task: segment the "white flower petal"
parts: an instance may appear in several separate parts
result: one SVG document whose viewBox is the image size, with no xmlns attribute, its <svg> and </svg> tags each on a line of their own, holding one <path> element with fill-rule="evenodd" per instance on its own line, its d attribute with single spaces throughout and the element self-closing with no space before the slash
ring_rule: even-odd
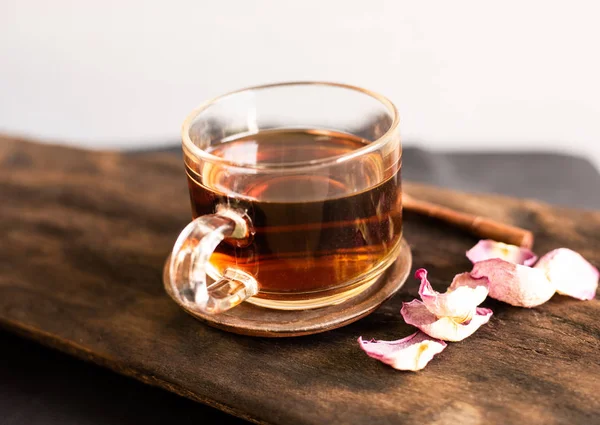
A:
<svg viewBox="0 0 600 425">
<path fill-rule="evenodd" d="M 421 332 L 417 332 L 407 337 L 396 341 L 364 341 L 361 337 L 357 338 L 361 348 L 371 357 L 391 366 L 396 369 L 401 370 L 417 371 L 423 369 L 434 356 L 444 350 L 447 345 L 445 342 L 430 338 Z"/>
<path fill-rule="evenodd" d="M 437 317 L 427 309 L 425 305 L 419 300 L 414 300 L 409 303 L 403 303 L 401 313 L 406 323 L 415 326 L 425 333 L 432 337 L 447 341 L 460 341 L 472 335 L 479 327 L 488 322 L 493 313 L 490 309 L 482 308 L 476 308 L 475 313 L 470 321 L 461 323 L 457 322 L 450 317 Z"/>
<path fill-rule="evenodd" d="M 426 308 L 437 317 L 451 317 L 455 321 L 461 323 L 469 320 L 474 316 L 476 307 L 484 301 L 487 296 L 488 292 L 487 286 L 488 282 L 487 278 L 474 279 L 469 273 L 464 273 L 456 275 L 448 290 L 444 293 L 440 293 L 434 290 L 427 278 L 427 271 L 424 269 L 418 269 L 414 276 L 422 281 L 419 290 L 419 294 Z"/>
<path fill-rule="evenodd" d="M 537 259 L 537 257 L 531 250 L 514 245 L 507 244 L 487 239 L 489 240 L 481 240 L 466 253 L 467 258 L 474 264 L 480 261 L 484 261 L 489 259 L 498 258 L 512 263 L 529 266 L 533 265 Z"/>
<path fill-rule="evenodd" d="M 580 255 L 576 252 L 566 248 L 559 248 L 548 253 L 541 258 L 534 268 L 543 271 L 558 293 L 576 298 L 582 300 L 590 300 L 595 297 L 598 286 L 599 274 L 598 270 Z"/>
<path fill-rule="evenodd" d="M 542 304 L 549 300 L 555 292 L 555 287 L 541 270 L 508 262 L 500 259 L 491 259 L 475 263 L 471 275 L 476 278 L 481 277 L 487 277 L 489 280 L 489 296 L 493 298 L 515 306 L 526 307 L 534 307 Z"/>
</svg>

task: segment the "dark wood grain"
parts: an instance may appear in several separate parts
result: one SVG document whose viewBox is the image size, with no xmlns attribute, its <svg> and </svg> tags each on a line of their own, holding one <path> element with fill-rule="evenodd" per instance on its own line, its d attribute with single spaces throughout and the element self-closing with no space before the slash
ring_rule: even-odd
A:
<svg viewBox="0 0 600 425">
<path fill-rule="evenodd" d="M 190 217 L 182 163 L 171 156 L 152 154 L 134 157 L 116 153 L 98 153 L 3 138 L 0 147 L 0 323 L 7 328 L 61 350 L 258 423 L 287 424 L 351 423 L 356 424 L 490 423 L 515 424 L 591 424 L 600 422 L 600 302 L 581 302 L 556 295 L 549 303 L 528 311 L 491 301 L 485 303 L 495 311 L 491 322 L 466 341 L 451 345 L 419 373 L 400 373 L 363 355 L 356 343 L 357 336 L 393 340 L 413 332 L 399 317 L 400 303 L 416 296 L 417 283 L 411 279 L 401 292 L 368 317 L 346 327 L 313 336 L 277 340 L 239 336 L 213 329 L 191 318 L 169 299 L 161 287 L 161 268 L 176 235 Z M 549 207 L 540 203 L 486 195 L 471 195 L 406 183 L 407 193 L 470 213 L 487 216 L 534 231 L 539 254 L 562 245 L 579 251 L 597 266 L 600 262 L 600 213 Z M 463 254 L 476 240 L 460 231 L 407 213 L 405 235 L 412 247 L 414 266 L 429 268 L 435 288 L 442 290 L 454 275 L 471 267 Z"/>
</svg>

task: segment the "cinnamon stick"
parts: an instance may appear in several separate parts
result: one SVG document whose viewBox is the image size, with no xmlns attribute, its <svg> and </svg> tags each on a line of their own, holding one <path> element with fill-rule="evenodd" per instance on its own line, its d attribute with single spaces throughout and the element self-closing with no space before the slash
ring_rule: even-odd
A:
<svg viewBox="0 0 600 425">
<path fill-rule="evenodd" d="M 403 209 L 434 218 L 468 231 L 481 238 L 490 239 L 527 248 L 533 247 L 534 237 L 531 231 L 521 228 L 503 223 L 487 218 L 471 214 L 461 212 L 429 202 L 416 199 L 403 193 Z"/>
</svg>

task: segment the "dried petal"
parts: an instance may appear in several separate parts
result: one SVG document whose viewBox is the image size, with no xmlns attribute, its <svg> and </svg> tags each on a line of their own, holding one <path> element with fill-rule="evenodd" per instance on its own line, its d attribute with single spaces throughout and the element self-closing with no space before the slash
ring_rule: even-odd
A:
<svg viewBox="0 0 600 425">
<path fill-rule="evenodd" d="M 558 293 L 583 300 L 590 300 L 594 298 L 598 287 L 599 273 L 597 269 L 576 252 L 566 248 L 561 248 L 552 251 L 543 256 L 535 266 L 534 268 L 543 271 Z"/>
<path fill-rule="evenodd" d="M 415 326 L 425 333 L 434 338 L 449 341 L 460 341 L 470 336 L 482 325 L 488 322 L 493 313 L 491 310 L 484 308 L 476 308 L 475 313 L 470 321 L 461 323 L 454 320 L 450 317 L 438 317 L 428 310 L 424 303 L 418 300 L 414 300 L 409 303 L 403 303 L 401 313 L 406 323 Z"/>
<path fill-rule="evenodd" d="M 488 282 L 487 278 L 476 279 L 472 277 L 467 273 L 456 275 L 448 290 L 442 294 L 434 290 L 427 278 L 427 271 L 424 269 L 418 269 L 415 274 L 416 278 L 421 280 L 419 294 L 426 308 L 437 317 L 450 317 L 456 322 L 461 323 L 469 321 L 474 316 L 476 307 L 484 301 L 487 296 L 488 292 L 487 286 Z"/>
<path fill-rule="evenodd" d="M 406 370 L 415 371 L 423 369 L 434 356 L 444 350 L 447 345 L 445 342 L 430 338 L 421 332 L 417 332 L 407 337 L 394 341 L 363 341 L 361 336 L 358 339 L 360 346 L 370 357 L 374 358 L 399 370 Z"/>
<path fill-rule="evenodd" d="M 497 258 L 513 263 L 523 265 L 532 266 L 538 258 L 531 250 L 514 245 L 507 244 L 487 239 L 489 240 L 481 240 L 466 253 L 467 258 L 474 264 L 480 261 Z"/>
<path fill-rule="evenodd" d="M 489 259 L 475 264 L 471 273 L 474 278 L 487 277 L 489 280 L 489 296 L 496 299 L 515 306 L 528 307 L 534 307 L 542 304 L 549 300 L 555 292 L 555 287 L 541 270 L 508 262 L 500 259 Z"/>
</svg>

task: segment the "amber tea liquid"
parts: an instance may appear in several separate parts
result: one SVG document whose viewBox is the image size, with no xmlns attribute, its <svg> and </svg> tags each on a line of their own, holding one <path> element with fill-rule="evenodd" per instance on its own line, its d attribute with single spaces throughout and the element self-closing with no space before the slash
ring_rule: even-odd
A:
<svg viewBox="0 0 600 425">
<path fill-rule="evenodd" d="M 402 232 L 400 177 L 400 160 L 390 169 L 383 169 L 378 154 L 369 154 L 339 175 L 322 172 L 317 168 L 284 174 L 258 172 L 254 175 L 236 175 L 230 170 L 220 169 L 218 164 L 196 162 L 189 156 L 185 156 L 193 217 L 214 213 L 219 205 L 231 205 L 247 211 L 255 232 L 249 246 L 237 247 L 232 243 L 222 242 L 210 260 L 215 269 L 221 272 L 228 267 L 238 268 L 254 275 L 260 284 L 260 298 L 290 301 L 332 295 L 365 284 L 365 277 L 390 265 L 397 256 Z M 315 161 L 349 153 L 365 146 L 368 141 L 343 133 L 315 130 L 269 130 L 219 143 L 206 150 L 216 156 L 241 164 L 287 164 L 291 162 Z"/>
</svg>

